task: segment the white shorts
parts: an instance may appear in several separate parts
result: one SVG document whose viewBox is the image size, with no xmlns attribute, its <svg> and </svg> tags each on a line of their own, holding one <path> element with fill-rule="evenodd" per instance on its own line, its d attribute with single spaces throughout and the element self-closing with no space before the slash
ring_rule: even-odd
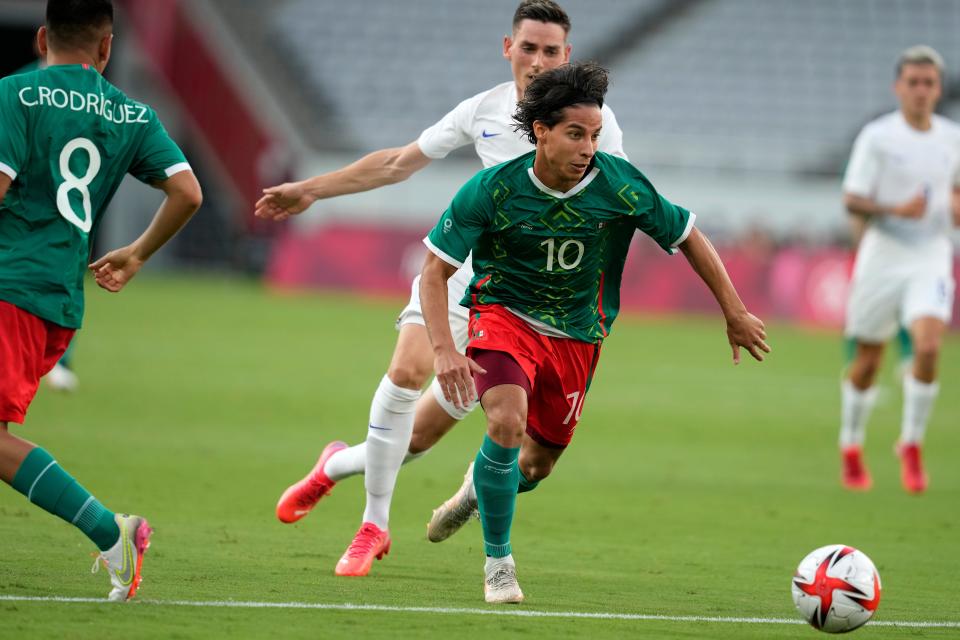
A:
<svg viewBox="0 0 960 640">
<path fill-rule="evenodd" d="M 951 321 L 955 287 L 952 271 L 952 252 L 948 244 L 946 251 L 941 244 L 917 247 L 893 246 L 888 242 L 880 238 L 858 254 L 853 281 L 847 305 L 845 335 L 866 342 L 884 343 L 893 336 L 900 325 L 908 327 L 919 318 L 937 318 L 947 323 Z"/>
<path fill-rule="evenodd" d="M 459 352 L 464 354 L 468 341 L 468 309 L 460 305 L 460 301 L 472 277 L 472 269 L 467 269 L 465 273 L 460 273 L 465 270 L 461 267 L 448 281 L 448 317 L 453 338 Z M 425 325 L 420 300 L 420 275 L 416 275 L 412 283 L 410 300 L 397 319 L 395 327 L 399 330 L 404 324 L 414 324 Z"/>
</svg>

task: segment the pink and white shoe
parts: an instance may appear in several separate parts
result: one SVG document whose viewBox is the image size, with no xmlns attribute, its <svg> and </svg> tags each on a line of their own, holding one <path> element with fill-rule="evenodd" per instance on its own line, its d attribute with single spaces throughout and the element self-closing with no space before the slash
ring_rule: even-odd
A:
<svg viewBox="0 0 960 640">
<path fill-rule="evenodd" d="M 335 441 L 328 444 L 323 450 L 316 464 L 309 474 L 301 480 L 287 488 L 279 499 L 276 508 L 277 519 L 285 523 L 294 523 L 307 515 L 324 496 L 329 495 L 336 483 L 326 475 L 323 469 L 328 459 L 335 453 L 348 447 L 346 443 L 339 441 Z"/>
<path fill-rule="evenodd" d="M 143 556 L 150 545 L 150 537 L 153 531 L 144 517 L 125 514 L 115 514 L 115 520 L 120 530 L 120 535 L 116 544 L 108 550 L 100 553 L 96 558 L 91 572 L 96 573 L 102 563 L 109 575 L 113 587 L 108 596 L 108 601 L 121 602 L 132 599 L 136 594 L 142 579 L 141 573 Z"/>
</svg>

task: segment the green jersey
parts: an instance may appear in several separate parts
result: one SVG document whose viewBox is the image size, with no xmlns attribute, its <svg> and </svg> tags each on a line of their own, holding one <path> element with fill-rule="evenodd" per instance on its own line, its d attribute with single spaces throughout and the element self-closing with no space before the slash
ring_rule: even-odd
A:
<svg viewBox="0 0 960 640">
<path fill-rule="evenodd" d="M 436 226 L 425 239 L 427 247 L 445 261 L 459 268 L 472 249 L 474 274 L 461 305 L 499 304 L 509 309 L 540 332 L 590 342 L 604 339 L 619 311 L 620 284 L 627 253 L 634 233 L 638 228 L 670 253 L 691 233 L 694 215 L 660 196 L 643 174 L 626 160 L 598 151 L 587 174 L 573 189 L 563 194 L 542 184 L 533 173 L 534 151 L 511 161 L 481 171 L 462 187 Z"/>
<path fill-rule="evenodd" d="M 127 172 L 146 183 L 161 181 L 189 167 L 181 151 L 168 135 L 152 109 L 127 97 L 88 65 L 58 65 L 0 79 L 0 170 L 13 180 L 0 207 L 0 298 L 44 319 L 68 328 L 80 328 L 83 312 L 83 281 L 93 238 L 105 209 Z"/>
</svg>

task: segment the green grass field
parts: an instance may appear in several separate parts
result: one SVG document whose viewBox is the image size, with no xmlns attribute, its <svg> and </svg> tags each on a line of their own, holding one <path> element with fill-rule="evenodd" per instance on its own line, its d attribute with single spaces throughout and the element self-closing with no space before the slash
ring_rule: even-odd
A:
<svg viewBox="0 0 960 640">
<path fill-rule="evenodd" d="M 144 277 L 115 297 L 88 286 L 88 317 L 75 354 L 82 387 L 74 397 L 41 391 L 20 434 L 43 445 L 110 509 L 145 514 L 156 529 L 138 600 L 126 605 L 0 600 L 0 638 L 424 637 L 489 638 L 493 633 L 519 637 L 814 638 L 817 632 L 803 624 L 523 617 L 425 611 L 207 607 L 176 605 L 172 601 L 232 601 L 498 610 L 483 603 L 481 527 L 475 522 L 441 545 L 426 542 L 423 529 L 432 509 L 456 489 L 483 436 L 482 414 L 473 414 L 426 457 L 402 470 L 392 511 L 393 552 L 364 579 L 335 578 L 334 565 L 360 523 L 363 479 L 347 479 L 307 518 L 294 526 L 279 524 L 272 512 L 281 491 L 310 468 L 323 445 L 336 437 L 355 443 L 364 437 L 370 396 L 387 365 L 395 337 L 391 322 L 403 302 L 359 299 L 342 295 L 277 296 L 252 283 L 228 280 Z M 960 340 L 952 336 L 943 356 L 943 390 L 928 432 L 927 462 L 932 481 L 926 496 L 904 494 L 891 448 L 899 429 L 900 394 L 889 370 L 882 372 L 883 396 L 870 426 L 867 451 L 876 488 L 859 496 L 840 489 L 836 446 L 841 352 L 838 335 L 774 325 L 768 329 L 774 352 L 766 363 L 731 366 L 720 315 L 704 319 L 622 317 L 608 342 L 576 438 L 550 479 L 519 499 L 512 542 L 527 603 L 506 611 L 599 613 L 794 619 L 789 582 L 798 561 L 815 547 L 840 542 L 861 548 L 877 563 L 885 588 L 876 621 L 960 621 L 954 582 L 960 573 L 960 393 Z M 105 574 L 89 575 L 91 544 L 78 532 L 6 488 L 0 491 L 0 596 L 100 598 L 109 590 Z M 857 638 L 959 637 L 960 629 L 866 626 Z"/>
</svg>

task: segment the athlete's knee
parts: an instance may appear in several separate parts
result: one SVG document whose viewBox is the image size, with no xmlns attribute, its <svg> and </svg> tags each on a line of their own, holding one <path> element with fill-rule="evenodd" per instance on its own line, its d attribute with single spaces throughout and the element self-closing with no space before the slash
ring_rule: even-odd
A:
<svg viewBox="0 0 960 640">
<path fill-rule="evenodd" d="M 431 372 L 429 368 L 425 368 L 416 363 L 406 362 L 395 362 L 390 364 L 387 375 L 391 382 L 401 388 L 421 390 Z"/>
<path fill-rule="evenodd" d="M 514 443 L 519 444 L 522 438 L 526 424 L 526 412 L 523 407 L 519 407 L 508 404 L 501 404 L 486 409 L 488 428 L 488 434 L 496 440 L 502 443 Z"/>
</svg>

